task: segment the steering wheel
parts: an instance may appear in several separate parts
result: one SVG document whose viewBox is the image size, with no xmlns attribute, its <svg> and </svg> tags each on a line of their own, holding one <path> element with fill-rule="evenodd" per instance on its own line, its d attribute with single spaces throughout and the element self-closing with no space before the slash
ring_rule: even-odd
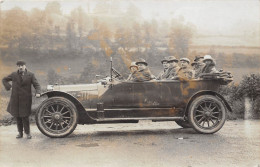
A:
<svg viewBox="0 0 260 167">
<path fill-rule="evenodd" d="M 112 72 L 115 76 L 113 77 L 116 78 L 120 79 L 122 76 L 117 70 L 112 67 Z"/>
</svg>

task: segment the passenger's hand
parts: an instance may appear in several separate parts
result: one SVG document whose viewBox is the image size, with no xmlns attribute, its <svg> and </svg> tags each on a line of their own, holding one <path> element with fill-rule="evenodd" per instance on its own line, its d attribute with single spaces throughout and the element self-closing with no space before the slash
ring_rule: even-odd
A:
<svg viewBox="0 0 260 167">
<path fill-rule="evenodd" d="M 41 97 L 41 94 L 37 93 L 36 95 L 36 99 L 37 98 Z"/>
</svg>

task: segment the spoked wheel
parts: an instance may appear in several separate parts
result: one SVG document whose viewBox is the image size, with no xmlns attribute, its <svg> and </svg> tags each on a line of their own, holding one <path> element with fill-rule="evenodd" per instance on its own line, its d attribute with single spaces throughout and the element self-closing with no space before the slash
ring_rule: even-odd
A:
<svg viewBox="0 0 260 167">
<path fill-rule="evenodd" d="M 37 113 L 36 114 L 36 121 L 38 129 L 45 135 L 49 137 L 60 138 L 60 137 L 64 137 L 72 133 L 76 127 L 77 125 L 78 114 L 75 106 L 72 102 L 65 98 L 61 97 L 53 97 L 45 100 L 40 106 Z"/>
<path fill-rule="evenodd" d="M 175 122 L 180 126 L 184 128 L 192 128 L 192 127 L 188 121 L 180 120 L 176 120 Z"/>
<path fill-rule="evenodd" d="M 210 95 L 204 95 L 195 99 L 191 104 L 189 109 L 188 118 L 192 126 L 197 132 L 209 134 L 214 133 L 221 129 L 225 122 L 226 118 L 226 110 L 225 106 L 222 101 L 218 98 L 214 96 Z"/>
</svg>

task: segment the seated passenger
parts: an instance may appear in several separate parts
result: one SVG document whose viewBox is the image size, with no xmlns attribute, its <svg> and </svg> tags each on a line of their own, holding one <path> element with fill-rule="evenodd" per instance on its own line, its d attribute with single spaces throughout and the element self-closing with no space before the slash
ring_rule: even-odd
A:
<svg viewBox="0 0 260 167">
<path fill-rule="evenodd" d="M 138 82 L 149 81 L 153 79 L 153 76 L 150 71 L 148 67 L 147 68 L 148 64 L 144 59 L 140 59 L 136 62 L 136 66 L 137 65 L 139 70 L 134 73 L 133 73 L 131 82 L 132 81 Z"/>
<path fill-rule="evenodd" d="M 175 76 L 176 78 L 178 72 L 180 68 L 178 65 L 178 60 L 173 56 L 169 56 L 168 58 L 167 56 L 167 61 L 169 64 L 169 69 L 168 67 L 166 74 L 167 72 L 166 77 L 167 80 L 175 79 Z"/>
<path fill-rule="evenodd" d="M 205 65 L 202 70 L 201 73 L 214 73 L 218 72 L 215 67 L 216 64 L 214 59 L 209 55 L 205 55 L 203 61 L 205 64 Z"/>
<path fill-rule="evenodd" d="M 163 71 L 160 72 L 156 79 L 159 80 L 166 79 L 167 74 L 167 70 L 169 66 L 169 63 L 168 63 L 166 58 L 164 58 L 161 62 L 163 66 Z"/>
<path fill-rule="evenodd" d="M 180 59 L 181 67 L 177 74 L 178 76 L 178 77 L 186 79 L 190 79 L 194 78 L 194 71 L 189 67 L 190 61 L 188 58 L 182 58 Z"/>
<path fill-rule="evenodd" d="M 129 81 L 133 80 L 133 77 L 132 77 L 135 72 L 138 71 L 138 65 L 137 67 L 136 62 L 132 62 L 129 68 L 130 68 L 130 70 L 131 74 L 128 76 L 127 81 Z"/>
<path fill-rule="evenodd" d="M 205 64 L 203 63 L 204 57 L 200 56 L 196 56 L 193 63 L 191 64 L 193 68 L 194 72 L 194 78 L 198 78 L 200 73 L 201 73 L 203 68 L 204 68 Z"/>
</svg>

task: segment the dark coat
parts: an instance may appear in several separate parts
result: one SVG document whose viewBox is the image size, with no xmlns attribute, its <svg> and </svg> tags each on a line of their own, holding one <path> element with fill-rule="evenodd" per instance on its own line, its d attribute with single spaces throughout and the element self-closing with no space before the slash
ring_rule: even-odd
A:
<svg viewBox="0 0 260 167">
<path fill-rule="evenodd" d="M 132 76 L 131 80 L 135 82 L 138 82 L 149 81 L 153 79 L 152 75 L 149 69 L 147 68 L 143 70 L 139 70 L 133 73 Z"/>
<path fill-rule="evenodd" d="M 195 65 L 194 70 L 195 72 L 194 77 L 197 78 L 198 78 L 200 74 L 201 74 L 203 69 L 205 66 L 204 62 L 203 64 L 199 64 Z"/>
<path fill-rule="evenodd" d="M 169 69 L 165 72 L 167 73 L 165 78 L 168 80 L 171 80 L 175 77 L 177 77 L 177 74 L 180 69 L 180 67 L 178 66 L 174 67 L 167 68 Z"/>
<path fill-rule="evenodd" d="M 166 79 L 168 72 L 167 74 L 167 69 L 164 69 L 164 70 L 160 72 L 156 79 L 159 80 L 161 80 Z"/>
<path fill-rule="evenodd" d="M 189 68 L 185 67 L 187 68 L 181 67 L 177 74 L 179 78 L 180 77 L 186 79 L 190 79 L 194 78 L 194 71 Z"/>
<path fill-rule="evenodd" d="M 201 72 L 202 73 L 217 73 L 218 72 L 215 67 L 215 65 L 213 62 L 212 64 L 206 65 L 204 66 Z"/>
<path fill-rule="evenodd" d="M 12 73 L 6 77 L 3 78 L 2 82 L 6 90 L 10 90 L 12 87 L 11 97 L 8 106 L 7 110 L 12 116 L 17 117 L 25 117 L 30 115 L 31 113 L 32 96 L 31 85 L 36 89 L 36 93 L 40 93 L 40 86 L 34 74 L 26 70 L 23 75 L 19 74 L 18 71 Z M 8 82 L 12 81 L 12 85 Z"/>
</svg>

